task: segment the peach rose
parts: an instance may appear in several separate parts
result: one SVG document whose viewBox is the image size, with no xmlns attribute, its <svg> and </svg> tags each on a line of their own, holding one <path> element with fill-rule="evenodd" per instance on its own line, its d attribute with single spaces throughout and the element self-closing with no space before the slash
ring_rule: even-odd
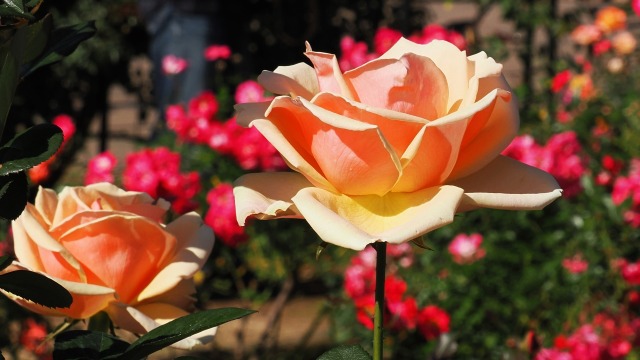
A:
<svg viewBox="0 0 640 360">
<path fill-rule="evenodd" d="M 234 190 L 238 223 L 244 224 L 248 217 L 267 219 L 283 217 L 305 218 L 324 241 L 353 249 L 363 249 L 367 244 L 379 241 L 394 243 L 405 242 L 451 222 L 456 212 L 482 207 L 505 209 L 540 209 L 561 195 L 560 187 L 549 174 L 500 155 L 517 133 L 519 124 L 518 110 L 509 86 L 501 74 L 502 66 L 482 52 L 468 57 L 465 52 L 445 41 L 434 41 L 422 46 L 402 38 L 384 55 L 352 70 L 341 73 L 335 55 L 312 51 L 308 45 L 305 55 L 313 62 L 313 67 L 303 63 L 277 68 L 274 72 L 264 71 L 257 80 L 269 91 L 283 95 L 266 102 L 237 105 L 237 121 L 243 125 L 256 127 L 280 152 L 294 172 L 248 174 L 238 179 Z"/>
<path fill-rule="evenodd" d="M 73 303 L 69 309 L 43 307 L 6 293 L 13 300 L 32 311 L 45 315 L 62 316 L 78 319 L 86 319 L 101 311 L 106 311 L 116 326 L 137 333 L 144 333 L 166 322 L 187 314 L 192 309 L 194 300 L 191 296 L 195 291 L 193 276 L 202 266 L 212 249 L 214 240 L 213 233 L 196 213 L 187 213 L 165 226 L 160 221 L 171 204 L 161 199 L 156 202 L 146 193 L 128 192 L 106 182 L 82 187 L 65 187 L 58 196 L 53 190 L 40 188 L 34 204 L 28 204 L 24 211 L 13 223 L 14 245 L 17 260 L 11 269 L 27 269 L 45 274 L 63 285 L 73 295 Z M 187 348 L 209 340 L 216 331 L 212 329 L 180 342 L 175 346 Z"/>
</svg>

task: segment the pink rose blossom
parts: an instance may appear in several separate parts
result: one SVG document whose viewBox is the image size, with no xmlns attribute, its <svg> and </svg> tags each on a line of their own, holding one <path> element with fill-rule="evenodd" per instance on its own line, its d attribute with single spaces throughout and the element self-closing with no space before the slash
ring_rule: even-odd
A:
<svg viewBox="0 0 640 360">
<path fill-rule="evenodd" d="M 582 260 L 582 255 L 578 254 L 570 258 L 565 258 L 562 262 L 562 266 L 569 272 L 573 274 L 579 274 L 586 271 L 588 268 L 589 263 L 583 259 Z"/>
<path fill-rule="evenodd" d="M 90 159 L 87 165 L 87 170 L 85 177 L 84 184 L 86 185 L 103 182 L 107 182 L 114 183 L 114 174 L 113 174 L 117 161 L 116 157 L 108 150 L 97 155 Z"/>
<path fill-rule="evenodd" d="M 396 30 L 386 27 L 379 27 L 374 36 L 374 51 L 377 56 L 384 54 L 388 50 L 402 37 L 402 33 Z"/>
<path fill-rule="evenodd" d="M 204 218 L 205 223 L 211 227 L 218 238 L 226 245 L 233 248 L 247 241 L 248 237 L 244 231 L 244 228 L 239 226 L 236 220 L 235 213 L 235 205 L 232 185 L 228 183 L 220 183 L 209 191 L 206 197 L 209 208 Z"/>
<path fill-rule="evenodd" d="M 165 75 L 176 75 L 182 73 L 188 66 L 187 60 L 174 55 L 166 55 L 162 60 L 162 70 Z"/>
<path fill-rule="evenodd" d="M 470 235 L 460 234 L 455 237 L 449 245 L 448 249 L 452 256 L 454 261 L 459 264 L 468 264 L 476 261 L 485 256 L 485 250 L 480 248 L 483 238 L 481 234 L 475 233 Z"/>
<path fill-rule="evenodd" d="M 204 50 L 204 56 L 206 60 L 210 61 L 214 61 L 220 59 L 226 60 L 231 56 L 231 52 L 230 48 L 226 45 L 215 45 L 215 44 L 208 47 Z"/>
<path fill-rule="evenodd" d="M 252 80 L 248 80 L 241 83 L 237 86 L 234 98 L 235 98 L 236 103 L 241 104 L 241 103 L 258 102 L 265 101 L 267 98 L 264 97 L 264 88 L 256 81 Z"/>
</svg>

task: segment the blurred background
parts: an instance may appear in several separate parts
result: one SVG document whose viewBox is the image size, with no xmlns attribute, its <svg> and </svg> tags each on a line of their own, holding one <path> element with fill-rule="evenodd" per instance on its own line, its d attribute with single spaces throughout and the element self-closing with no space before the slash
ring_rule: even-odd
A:
<svg viewBox="0 0 640 360">
<path fill-rule="evenodd" d="M 553 174 L 564 189 L 564 197 L 541 212 L 515 213 L 485 210 L 459 215 L 453 224 L 426 236 L 429 251 L 410 244 L 390 248 L 388 297 L 392 298 L 385 340 L 389 359 L 557 359 L 564 353 L 572 359 L 640 359 L 640 248 L 640 95 L 637 42 L 640 6 L 637 1 L 521 0 L 430 1 L 262 0 L 162 2 L 122 0 L 104 1 L 78 0 L 45 3 L 59 25 L 95 19 L 98 33 L 60 63 L 38 70 L 19 85 L 2 142 L 30 125 L 51 121 L 64 129 L 65 143 L 53 160 L 30 170 L 31 185 L 56 188 L 105 181 L 170 200 L 175 215 L 196 209 L 215 230 L 217 241 L 213 254 L 199 277 L 199 307 L 206 308 L 237 306 L 261 310 L 258 314 L 222 326 L 213 345 L 194 352 L 204 358 L 241 359 L 311 359 L 339 343 L 369 344 L 368 315 L 372 310 L 370 254 L 329 246 L 316 256 L 320 241 L 304 221 L 255 222 L 242 229 L 235 224 L 231 182 L 245 172 L 282 170 L 287 167 L 277 153 L 256 131 L 237 127 L 233 120 L 233 104 L 271 98 L 255 81 L 261 71 L 305 61 L 305 40 L 316 50 L 336 54 L 344 72 L 384 53 L 401 36 L 423 43 L 443 38 L 471 54 L 483 51 L 504 65 L 503 73 L 516 93 L 521 111 L 521 134 L 504 153 Z M 48 358 L 47 347 L 34 345 L 56 322 L 27 313 L 2 297 L 0 305 L 0 344 L 3 354 L 22 359 Z M 9 223 L 1 223 L 0 253 L 12 254 Z M 185 354 L 166 349 L 152 358 L 171 358 Z"/>
</svg>

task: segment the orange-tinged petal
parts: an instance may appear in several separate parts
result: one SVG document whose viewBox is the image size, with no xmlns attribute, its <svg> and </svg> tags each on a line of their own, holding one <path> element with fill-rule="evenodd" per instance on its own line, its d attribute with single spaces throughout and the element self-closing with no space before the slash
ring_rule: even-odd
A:
<svg viewBox="0 0 640 360">
<path fill-rule="evenodd" d="M 379 110 L 357 102 L 349 101 L 343 98 L 327 93 L 322 93 L 314 98 L 313 104 L 334 113 L 345 117 L 376 126 L 381 132 L 385 139 L 393 149 L 397 157 L 404 153 L 407 148 L 421 129 L 424 123 L 417 118 L 412 118 L 404 116 L 390 117 L 402 113 L 388 111 L 381 115 L 375 112 Z"/>
<path fill-rule="evenodd" d="M 19 261 L 36 270 L 44 272 L 53 276 L 69 280 L 82 282 L 86 281 L 86 275 L 77 259 L 56 239 L 46 230 L 47 226 L 37 210 L 32 204 L 27 204 L 23 212 L 17 220 L 13 223 L 16 230 L 14 237 L 14 245 L 16 256 Z M 51 274 L 47 271 L 53 263 L 60 270 Z"/>
<path fill-rule="evenodd" d="M 279 66 L 273 72 L 269 71 L 263 71 L 258 77 L 258 82 L 267 90 L 278 95 L 288 95 L 292 97 L 300 96 L 310 101 L 312 97 L 319 92 L 319 85 L 315 70 L 304 62 L 289 66 Z"/>
<path fill-rule="evenodd" d="M 444 75 L 431 59 L 415 54 L 406 54 L 398 60 L 390 59 L 378 59 L 345 73 L 345 77 L 354 87 L 357 99 L 364 104 L 388 109 L 409 114 L 429 120 L 437 119 L 447 113 L 448 89 L 447 81 Z"/>
<path fill-rule="evenodd" d="M 158 223 L 148 219 L 132 216 L 111 215 L 93 222 L 86 223 L 70 230 L 60 237 L 60 241 L 69 252 L 73 254 L 83 266 L 87 276 L 87 281 L 94 284 L 101 284 L 116 289 L 120 300 L 124 302 L 130 302 L 143 290 L 175 254 L 176 240 L 174 236 L 166 232 Z M 43 260 L 47 274 L 56 274 L 60 269 L 58 263 L 52 261 L 49 263 Z"/>
<path fill-rule="evenodd" d="M 355 92 L 350 83 L 345 80 L 339 66 L 336 56 L 332 54 L 312 51 L 308 43 L 305 54 L 311 61 L 313 63 L 318 81 L 318 92 L 329 92 L 340 95 L 348 99 L 354 99 Z"/>
<path fill-rule="evenodd" d="M 469 175 L 485 166 L 503 151 L 517 134 L 519 125 L 518 106 L 510 94 L 504 90 L 496 89 L 488 94 L 480 101 L 469 107 L 478 110 L 472 119 L 465 135 L 457 162 L 450 175 L 450 179 L 460 178 Z M 493 106 L 482 109 L 481 107 L 485 99 L 489 100 L 493 99 Z"/>
<path fill-rule="evenodd" d="M 60 284 L 71 293 L 73 300 L 70 308 L 51 308 L 39 305 L 10 293 L 0 289 L 5 295 L 18 304 L 25 308 L 42 315 L 55 316 L 64 316 L 76 319 L 80 319 L 87 318 L 106 308 L 110 302 L 115 300 L 115 291 L 109 288 L 95 285 L 68 281 L 53 277 L 47 274 L 39 272 L 42 275 L 46 276 Z M 15 262 L 1 273 L 17 270 L 25 270 L 34 271 L 22 264 Z"/>
<path fill-rule="evenodd" d="M 465 97 L 468 89 L 469 75 L 469 71 L 473 68 L 468 59 L 465 51 L 461 51 L 454 45 L 448 42 L 439 40 L 434 40 L 425 45 L 416 44 L 404 38 L 402 38 L 384 54 L 379 58 L 384 59 L 399 59 L 406 54 L 414 54 L 429 58 L 434 62 L 438 69 L 442 71 L 447 82 L 449 91 L 447 102 L 447 112 L 458 106 L 459 102 Z"/>
<path fill-rule="evenodd" d="M 411 193 L 389 193 L 384 196 L 369 195 L 365 196 L 349 196 L 333 193 L 317 188 L 307 188 L 300 190 L 293 200 L 300 212 L 324 241 L 340 246 L 362 251 L 367 244 L 379 241 L 398 243 L 409 241 L 428 232 L 452 222 L 459 202 L 463 194 L 463 190 L 454 186 L 441 186 L 421 190 Z"/>
<path fill-rule="evenodd" d="M 302 99 L 296 102 L 286 98 L 277 98 L 272 105 L 272 109 L 285 109 L 289 111 L 287 121 L 298 121 L 301 133 L 297 139 L 301 146 L 306 146 L 318 165 L 318 170 L 338 192 L 346 194 L 373 194 L 382 195 L 389 191 L 397 179 L 401 170 L 400 161 L 390 145 L 376 126 L 352 119 L 335 113 Z M 268 118 L 272 119 L 271 113 L 267 113 Z"/>
<path fill-rule="evenodd" d="M 313 186 L 305 177 L 297 173 L 287 172 L 276 172 L 272 173 L 265 173 L 247 174 L 237 179 L 234 183 L 234 193 L 236 208 L 236 214 L 238 222 L 243 227 L 247 218 L 254 217 L 262 220 L 280 218 L 302 218 L 291 199 L 301 189 Z"/>
<path fill-rule="evenodd" d="M 505 156 L 500 155 L 484 168 L 469 176 L 452 182 L 451 184 L 464 189 L 465 193 L 459 211 L 465 211 L 480 208 L 489 208 L 511 210 L 536 210 L 541 209 L 561 196 L 562 190 L 554 178 L 549 174 L 541 170 Z"/>
<path fill-rule="evenodd" d="M 135 301 L 139 302 L 151 297 L 157 296 L 173 288 L 184 279 L 192 277 L 204 264 L 212 250 L 214 243 L 214 234 L 210 227 L 204 224 L 200 216 L 194 212 L 183 215 L 171 223 L 167 225 L 166 231 L 174 236 L 177 241 L 176 247 L 178 251 L 174 257 L 170 260 L 168 265 L 161 270 L 137 297 Z"/>
</svg>

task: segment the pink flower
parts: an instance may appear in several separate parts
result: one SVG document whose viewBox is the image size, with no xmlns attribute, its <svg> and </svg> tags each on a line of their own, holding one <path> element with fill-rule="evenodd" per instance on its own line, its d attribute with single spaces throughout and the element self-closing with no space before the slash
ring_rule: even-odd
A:
<svg viewBox="0 0 640 360">
<path fill-rule="evenodd" d="M 72 138 L 76 131 L 76 126 L 73 120 L 69 115 L 62 114 L 55 117 L 52 121 L 53 124 L 57 126 L 62 130 L 63 134 L 63 138 L 64 138 L 62 147 Z"/>
<path fill-rule="evenodd" d="M 595 42 L 600 40 L 601 36 L 601 32 L 599 28 L 595 25 L 589 24 L 578 25 L 572 32 L 571 35 L 571 39 L 578 44 L 583 45 L 589 45 Z"/>
<path fill-rule="evenodd" d="M 583 272 L 587 270 L 589 265 L 587 261 L 583 260 L 581 254 L 578 254 L 570 258 L 565 258 L 562 262 L 562 266 L 568 271 L 573 274 L 578 274 Z"/>
<path fill-rule="evenodd" d="M 248 80 L 239 84 L 236 89 L 235 96 L 235 100 L 238 104 L 242 103 L 257 102 L 265 101 L 267 98 L 264 97 L 264 88 L 256 81 L 252 80 Z"/>
<path fill-rule="evenodd" d="M 417 322 L 417 328 L 426 340 L 431 340 L 436 338 L 445 333 L 449 332 L 450 328 L 450 316 L 446 311 L 434 305 L 428 305 L 419 312 Z"/>
<path fill-rule="evenodd" d="M 181 58 L 174 55 L 166 55 L 162 60 L 162 69 L 165 75 L 176 75 L 181 73 L 188 67 L 188 63 L 186 59 Z"/>
<path fill-rule="evenodd" d="M 633 286 L 640 285 L 640 261 L 636 261 L 638 262 L 624 264 L 621 269 L 621 273 L 623 278 L 628 284 Z"/>
<path fill-rule="evenodd" d="M 611 49 L 611 41 L 607 39 L 603 39 L 595 42 L 592 45 L 592 49 L 595 56 L 598 56 L 603 54 L 607 52 Z"/>
<path fill-rule="evenodd" d="M 372 60 L 377 56 L 374 54 L 369 52 L 367 44 L 364 42 L 356 42 L 351 36 L 346 36 L 342 38 L 340 43 L 341 55 L 339 59 L 339 63 L 340 69 L 344 72 L 355 68 L 366 63 L 367 62 Z"/>
<path fill-rule="evenodd" d="M 203 118 L 207 120 L 213 119 L 218 111 L 219 107 L 218 102 L 214 93 L 206 89 L 197 96 L 189 101 L 188 108 L 190 118 Z"/>
<path fill-rule="evenodd" d="M 108 182 L 112 183 L 114 180 L 113 172 L 117 162 L 116 157 L 108 150 L 97 155 L 90 159 L 87 165 L 87 170 L 84 183 L 86 185 L 103 182 Z"/>
<path fill-rule="evenodd" d="M 167 147 L 160 147 L 155 149 L 144 149 L 138 152 L 127 155 L 125 169 L 123 173 L 123 184 L 127 190 L 145 192 L 155 198 L 162 198 L 170 202 L 174 211 L 180 214 L 196 209 L 197 204 L 193 199 L 200 189 L 200 181 L 198 172 L 180 173 L 180 154 L 172 152 Z"/>
<path fill-rule="evenodd" d="M 384 54 L 388 50 L 402 37 L 402 33 L 396 30 L 385 27 L 379 27 L 374 36 L 374 51 L 377 56 Z"/>
<path fill-rule="evenodd" d="M 459 264 L 468 264 L 476 261 L 485 256 L 485 250 L 480 248 L 483 238 L 481 234 L 475 233 L 470 235 L 462 234 L 457 235 L 449 245 L 448 249 L 452 256 L 454 261 Z"/>
<path fill-rule="evenodd" d="M 561 351 L 554 349 L 541 349 L 536 355 L 535 360 L 574 360 L 572 356 L 568 353 L 563 351 Z"/>
<path fill-rule="evenodd" d="M 632 8 L 636 15 L 639 16 L 640 16 L 640 0 L 632 0 L 631 3 Z"/>
<path fill-rule="evenodd" d="M 235 247 L 247 241 L 248 237 L 244 231 L 244 228 L 239 226 L 236 220 L 235 213 L 235 205 L 232 185 L 228 183 L 221 183 L 210 190 L 206 197 L 209 208 L 204 218 L 205 223 L 211 227 L 218 238 L 229 247 Z"/>
<path fill-rule="evenodd" d="M 231 56 L 231 52 L 230 48 L 226 45 L 215 45 L 215 44 L 208 47 L 204 50 L 204 56 L 206 60 L 210 61 L 214 61 L 220 59 L 226 60 Z"/>
</svg>

